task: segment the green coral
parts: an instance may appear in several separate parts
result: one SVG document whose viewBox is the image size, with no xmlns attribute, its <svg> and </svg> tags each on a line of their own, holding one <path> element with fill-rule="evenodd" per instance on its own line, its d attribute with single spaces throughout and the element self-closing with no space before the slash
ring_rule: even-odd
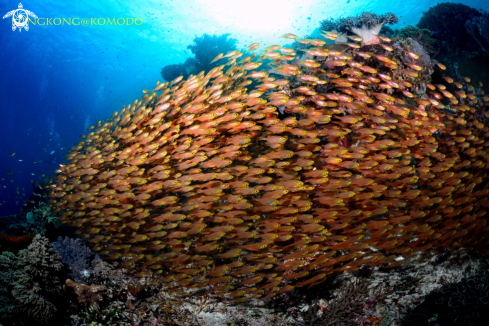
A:
<svg viewBox="0 0 489 326">
<path fill-rule="evenodd" d="M 46 235 L 50 229 L 58 228 L 61 224 L 59 218 L 53 215 L 51 211 L 51 207 L 47 203 L 43 202 L 39 202 L 38 206 L 34 208 L 26 214 L 26 222 L 19 222 L 11 224 L 10 227 L 12 229 L 21 229 L 23 234 L 34 234 Z"/>
<path fill-rule="evenodd" d="M 3 252 L 0 256 L 0 322 L 11 325 L 20 324 L 55 324 L 54 320 L 58 318 L 57 309 L 54 303 L 60 296 L 62 292 L 63 266 L 59 253 L 54 250 L 47 238 L 37 235 L 27 249 L 22 250 L 16 255 L 10 252 Z"/>
</svg>

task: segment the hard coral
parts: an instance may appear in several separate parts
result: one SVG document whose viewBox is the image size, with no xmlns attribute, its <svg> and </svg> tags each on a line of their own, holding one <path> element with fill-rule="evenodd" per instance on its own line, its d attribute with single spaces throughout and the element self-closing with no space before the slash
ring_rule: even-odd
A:
<svg viewBox="0 0 489 326">
<path fill-rule="evenodd" d="M 62 285 L 63 274 L 62 270 L 63 266 L 60 260 L 59 254 L 52 248 L 47 239 L 37 235 L 27 249 L 20 250 L 17 256 L 8 252 L 4 252 L 0 257 L 0 273 L 1 279 L 6 282 L 1 285 L 0 302 L 5 303 L 8 311 L 4 310 L 0 320 L 6 323 L 11 324 L 18 322 L 22 323 L 51 324 L 55 324 L 59 316 L 55 316 L 57 309 L 53 302 L 57 301 L 62 293 Z"/>
<path fill-rule="evenodd" d="M 51 195 L 53 205 L 58 208 L 64 222 L 78 229 L 101 255 L 114 260 L 121 259 L 123 267 L 135 267 L 140 271 L 137 275 L 160 274 L 167 288 L 178 294 L 185 288 L 227 298 L 232 304 L 255 298 L 267 299 L 298 287 L 312 287 L 321 283 L 333 272 L 358 270 L 363 264 L 392 268 L 400 265 L 415 252 L 460 248 L 482 251 L 487 243 L 487 216 L 489 127 L 478 120 L 476 114 L 487 116 L 488 97 L 476 92 L 468 79 L 455 82 L 448 76 L 437 86 L 430 84 L 416 53 L 382 44 L 331 52 L 321 40 L 302 40 L 316 45 L 306 52 L 316 58 L 288 62 L 296 53 L 285 49 L 287 57 L 280 54 L 278 46 L 269 47 L 260 61 L 235 50 L 227 54 L 220 66 L 182 80 L 162 84 L 97 127 L 69 153 L 67 166 L 61 168 Z M 277 80 L 256 69 L 271 58 L 274 73 L 285 77 Z M 412 94 L 424 85 L 429 91 Z M 277 114 L 277 106 L 284 106 L 283 114 Z M 254 80 L 257 86 L 246 89 Z"/>
<path fill-rule="evenodd" d="M 73 298 L 70 302 L 73 309 L 76 311 L 83 309 L 89 308 L 95 305 L 98 307 L 100 301 L 102 301 L 107 290 L 105 286 L 95 285 L 91 286 L 75 282 L 71 279 L 67 279 L 63 288 L 66 293 Z"/>
</svg>

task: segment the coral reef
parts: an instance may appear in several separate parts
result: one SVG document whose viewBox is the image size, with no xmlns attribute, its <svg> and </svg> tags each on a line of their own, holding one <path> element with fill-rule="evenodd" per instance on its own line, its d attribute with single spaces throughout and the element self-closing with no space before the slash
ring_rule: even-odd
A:
<svg viewBox="0 0 489 326">
<path fill-rule="evenodd" d="M 446 54 L 456 57 L 460 55 L 462 51 L 470 51 L 473 47 L 470 43 L 475 43 L 466 30 L 466 22 L 482 15 L 479 11 L 466 5 L 446 2 L 438 4 L 424 13 L 417 25 L 420 30 L 428 29 L 434 33 L 430 36 L 437 40 L 436 48 Z"/>
<path fill-rule="evenodd" d="M 489 322 L 489 275 L 485 274 L 462 279 L 460 282 L 448 284 L 429 293 L 425 298 L 423 303 L 418 306 L 406 316 L 401 325 L 414 325 L 418 326 L 429 325 L 445 325 L 449 326 L 464 325 L 487 325 Z"/>
<path fill-rule="evenodd" d="M 486 272 L 489 266 L 487 258 L 470 255 L 461 250 L 447 251 L 440 254 L 426 253 L 416 253 L 410 261 L 395 269 L 373 268 L 366 266 L 356 272 L 339 274 L 328 282 L 325 290 L 321 289 L 317 292 L 305 292 L 307 299 L 296 302 L 290 298 L 299 296 L 290 292 L 274 297 L 272 303 L 285 303 L 286 315 L 291 316 L 298 324 L 307 323 L 314 319 L 316 324 L 331 322 L 331 318 L 324 318 L 324 314 L 330 314 L 335 311 L 339 313 L 338 317 L 345 316 L 347 320 L 339 321 L 351 325 L 400 325 L 406 314 L 420 305 L 429 293 L 451 283 L 456 283 L 463 279 Z M 361 300 L 351 300 L 354 305 L 362 301 L 364 306 L 351 307 L 351 304 L 337 304 L 347 297 L 344 293 L 355 293 L 353 285 L 358 283 L 363 284 L 368 284 L 368 292 L 364 287 L 361 295 L 354 295 Z M 343 312 L 351 309 L 356 309 L 356 313 L 349 315 Z M 301 316 L 297 316 L 297 310 Z"/>
<path fill-rule="evenodd" d="M 0 317 L 0 321 L 9 325 L 19 323 L 54 324 L 61 317 L 56 315 L 58 309 L 53 302 L 58 302 L 62 293 L 63 267 L 59 254 L 50 245 L 48 239 L 37 235 L 27 249 L 20 250 L 17 256 L 10 252 L 3 252 L 0 256 L 0 275 L 1 280 L 0 301 L 3 305 Z"/>
<path fill-rule="evenodd" d="M 377 36 L 385 24 L 394 24 L 398 22 L 398 17 L 392 13 L 387 13 L 383 15 L 378 15 L 371 12 L 365 12 L 355 17 L 348 17 L 337 19 L 338 20 L 327 19 L 321 22 L 322 29 L 326 31 L 337 31 L 340 35 L 345 35 L 352 33 L 363 38 L 362 44 L 365 45 L 377 44 L 380 42 Z M 347 40 L 344 38 L 340 38 L 342 42 Z"/>
<path fill-rule="evenodd" d="M 478 43 L 485 54 L 489 54 L 489 14 L 485 13 L 480 16 L 472 18 L 472 20 L 466 20 L 465 27 L 468 34 L 473 37 L 474 40 Z"/>
<path fill-rule="evenodd" d="M 159 289 L 157 279 L 147 280 L 143 282 L 129 279 L 107 281 L 107 298 L 111 297 L 111 302 L 104 301 L 103 306 L 85 310 L 71 317 L 76 325 L 95 323 L 106 324 L 108 320 L 121 325 L 156 325 L 165 324 L 186 326 L 191 325 L 213 326 L 218 325 L 243 325 L 268 326 L 305 325 L 307 321 L 316 318 L 316 325 L 331 323 L 331 315 L 339 322 L 344 321 L 348 326 L 399 325 L 405 313 L 420 304 L 428 293 L 451 282 L 458 282 L 464 277 L 471 277 L 487 270 L 489 266 L 486 259 L 469 255 L 465 251 L 458 250 L 453 252 L 446 251 L 438 255 L 427 253 L 417 253 L 410 262 L 394 269 L 372 268 L 363 268 L 353 273 L 341 273 L 328 280 L 327 284 L 313 291 L 297 289 L 276 296 L 266 305 L 253 299 L 240 305 L 230 306 L 215 298 L 192 295 L 191 288 L 188 299 L 179 299 Z M 355 314 L 347 315 L 348 310 L 355 310 Z M 313 317 L 309 316 L 309 311 L 314 312 Z M 368 284 L 368 291 L 364 288 Z"/>
<path fill-rule="evenodd" d="M 52 244 L 55 250 L 60 254 L 62 262 L 67 266 L 70 271 L 69 277 L 73 278 L 74 281 L 79 283 L 87 281 L 91 274 L 91 261 L 95 259 L 95 254 L 79 239 L 74 239 L 58 237 L 57 241 Z"/>
<path fill-rule="evenodd" d="M 222 57 L 225 62 L 207 72 L 162 84 L 98 126 L 68 154 L 68 164 L 59 170 L 50 196 L 64 223 L 76 228 L 102 257 L 120 261 L 122 267 L 137 270 L 136 276 L 160 275 L 165 289 L 178 294 L 190 287 L 196 296 L 204 293 L 222 298 L 233 304 L 256 298 L 266 300 L 292 289 L 319 285 L 336 272 L 358 271 L 362 265 L 387 268 L 399 266 L 417 252 L 462 248 L 483 251 L 487 244 L 488 153 L 488 126 L 478 119 L 486 116 L 489 98 L 475 90 L 469 78 L 459 81 L 444 75 L 444 82 L 431 85 L 429 68 L 418 44 L 391 43 L 383 37 L 382 43 L 362 47 L 359 43 L 342 52 L 329 49 L 322 40 L 301 40 L 316 46 L 305 53 L 317 58 L 299 60 L 295 52 L 278 46 L 267 47 L 261 59 L 234 50 Z M 264 62 L 283 79 L 277 79 L 257 69 Z M 446 68 L 438 61 L 437 70 Z M 283 113 L 277 112 L 277 106 L 283 106 Z M 254 80 L 257 86 L 246 89 Z"/>
<path fill-rule="evenodd" d="M 203 36 L 197 37 L 192 41 L 195 42 L 187 47 L 193 53 L 194 57 L 187 58 L 183 64 L 175 64 L 162 67 L 161 74 L 165 81 L 170 81 L 182 75 L 184 79 L 188 78 L 190 74 L 197 74 L 202 71 L 208 71 L 219 64 L 210 62 L 220 53 L 225 53 L 236 49 L 237 40 L 229 37 L 231 35 L 229 34 L 218 35 L 220 36 L 204 34 Z"/>
</svg>

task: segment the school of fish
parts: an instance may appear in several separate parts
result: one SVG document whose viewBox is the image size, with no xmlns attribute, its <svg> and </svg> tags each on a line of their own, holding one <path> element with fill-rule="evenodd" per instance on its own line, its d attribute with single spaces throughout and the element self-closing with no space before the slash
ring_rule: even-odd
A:
<svg viewBox="0 0 489 326">
<path fill-rule="evenodd" d="M 205 290 L 207 294 L 228 297 L 233 304 L 257 297 L 264 300 L 299 287 L 315 287 L 335 271 L 356 271 L 363 265 L 390 267 L 399 266 L 415 252 L 453 248 L 482 249 L 488 241 L 486 208 L 489 204 L 489 128 L 486 122 L 489 99 L 480 88 L 471 86 L 469 77 L 456 81 L 444 75 L 445 84 L 432 85 L 418 76 L 423 69 L 415 53 L 394 48 L 390 39 L 380 36 L 381 44 L 362 47 L 358 36 L 341 51 L 334 51 L 320 39 L 299 39 L 292 33 L 286 37 L 311 46 L 301 56 L 292 48 L 271 45 L 257 54 L 258 43 L 252 44 L 245 53 L 237 51 L 219 55 L 215 61 L 227 61 L 215 68 L 184 80 L 180 77 L 169 83 L 157 83 L 156 88 L 97 125 L 68 155 L 68 163 L 59 168 L 50 196 L 62 222 L 72 226 L 104 258 L 121 261 L 123 266 L 137 268 L 138 275 L 160 275 L 167 289 L 177 292 L 183 287 Z M 414 86 L 426 85 L 426 91 L 422 95 Z M 336 33 L 324 32 L 324 38 L 335 39 Z M 445 69 L 442 63 L 434 62 L 436 69 Z"/>
</svg>

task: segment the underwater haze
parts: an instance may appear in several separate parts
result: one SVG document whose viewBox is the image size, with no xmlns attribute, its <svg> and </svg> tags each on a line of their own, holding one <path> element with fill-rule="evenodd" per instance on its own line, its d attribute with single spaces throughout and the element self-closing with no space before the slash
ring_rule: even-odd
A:
<svg viewBox="0 0 489 326">
<path fill-rule="evenodd" d="M 17 213 L 32 195 L 33 183 L 49 178 L 64 160 L 70 148 L 78 142 L 89 127 L 142 96 L 141 89 L 153 89 L 157 80 L 163 81 L 161 71 L 164 66 L 183 64 L 192 54 L 188 47 L 197 36 L 226 34 L 237 41 L 236 48 L 241 49 L 257 41 L 262 45 L 285 44 L 285 40 L 278 37 L 285 33 L 293 33 L 303 37 L 318 32 L 321 20 L 356 15 L 369 10 L 378 14 L 393 12 L 400 18 L 399 23 L 389 26 L 394 29 L 417 24 L 424 12 L 441 1 L 392 0 L 388 1 L 334 0 L 321 1 L 307 0 L 214 1 L 210 0 L 174 1 L 149 1 L 28 1 L 22 2 L 23 8 L 33 13 L 38 17 L 51 19 L 52 25 L 29 25 L 29 30 L 12 30 L 12 20 L 8 17 L 0 20 L 0 105 L 1 109 L 0 130 L 0 215 Z M 19 7 L 19 1 L 0 0 L 0 12 L 2 16 Z M 478 10 L 489 10 L 489 2 L 485 0 L 468 0 L 459 2 Z M 58 19 L 86 18 L 94 24 L 89 26 L 60 24 Z M 135 20 L 132 25 L 101 24 L 99 18 Z"/>
</svg>

